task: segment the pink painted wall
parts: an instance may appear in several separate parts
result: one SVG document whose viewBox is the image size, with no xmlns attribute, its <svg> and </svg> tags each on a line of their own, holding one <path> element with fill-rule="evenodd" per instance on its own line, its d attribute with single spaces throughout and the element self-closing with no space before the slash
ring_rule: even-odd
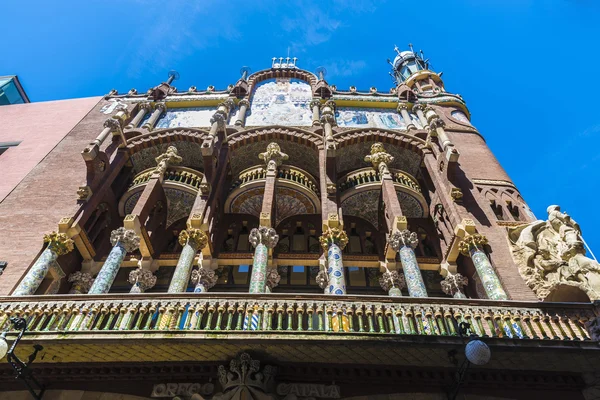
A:
<svg viewBox="0 0 600 400">
<path fill-rule="evenodd" d="M 2 202 L 6 197 L 45 156 L 59 143 L 80 120 L 100 101 L 101 97 L 86 98 L 2 106 L 0 106 L 0 142 L 21 142 L 18 146 L 10 148 L 0 155 L 0 202 Z"/>
</svg>

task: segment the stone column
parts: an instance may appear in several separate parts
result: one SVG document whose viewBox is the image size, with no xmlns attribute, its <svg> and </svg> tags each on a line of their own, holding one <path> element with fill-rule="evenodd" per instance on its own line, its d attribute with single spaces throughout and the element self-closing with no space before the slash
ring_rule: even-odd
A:
<svg viewBox="0 0 600 400">
<path fill-rule="evenodd" d="M 402 103 L 398 105 L 397 110 L 401 115 L 407 127 L 407 130 L 411 130 L 416 129 L 416 127 L 412 121 L 412 120 L 408 111 L 408 107 L 406 103 Z"/>
<path fill-rule="evenodd" d="M 315 126 L 321 125 L 320 120 L 320 113 L 319 111 L 321 104 L 320 100 L 316 99 L 315 99 L 310 103 L 310 107 L 312 111 L 312 125 Z"/>
<path fill-rule="evenodd" d="M 79 271 L 78 271 L 71 274 L 68 279 L 68 282 L 72 283 L 72 286 L 68 294 L 87 294 L 92 286 L 94 281 L 94 279 L 91 274 Z"/>
<path fill-rule="evenodd" d="M 395 251 L 400 253 L 400 259 L 404 273 L 410 297 L 428 297 L 425 286 L 417 261 L 414 250 L 418 243 L 418 239 L 417 234 L 406 229 L 404 230 L 394 232 L 388 236 L 388 243 Z"/>
<path fill-rule="evenodd" d="M 252 271 L 250 280 L 249 293 L 265 293 L 267 281 L 268 249 L 271 249 L 275 247 L 279 238 L 274 229 L 263 226 L 262 225 L 261 227 L 252 229 L 249 236 L 250 243 L 255 247 L 255 251 L 253 261 Z"/>
<path fill-rule="evenodd" d="M 496 300 L 507 300 L 508 298 L 495 271 L 490 262 L 483 248 L 487 243 L 487 238 L 479 234 L 471 234 L 463 239 L 458 246 L 461 253 L 466 256 L 470 256 L 472 260 L 478 275 L 489 299 Z"/>
<path fill-rule="evenodd" d="M 201 293 L 208 292 L 209 289 L 215 286 L 218 280 L 218 276 L 216 275 L 215 271 L 201 266 L 199 268 L 192 271 L 191 277 L 191 281 L 195 286 L 194 293 Z"/>
<path fill-rule="evenodd" d="M 72 251 L 74 247 L 73 242 L 66 234 L 53 232 L 52 233 L 44 235 L 43 240 L 47 245 L 46 249 L 44 250 L 19 284 L 12 295 L 17 296 L 33 295 L 35 293 L 46 276 L 51 267 L 56 261 L 58 256 L 66 254 Z"/>
<path fill-rule="evenodd" d="M 321 116 L 320 120 L 322 125 L 325 139 L 326 148 L 328 155 L 336 150 L 336 145 L 335 140 L 333 137 L 333 129 L 332 127 L 336 125 L 335 115 L 335 111 L 334 109 L 335 103 L 331 101 L 327 101 L 321 108 Z"/>
<path fill-rule="evenodd" d="M 133 285 L 129 293 L 143 293 L 147 290 L 152 288 L 156 283 L 157 277 L 153 275 L 152 271 L 142 268 L 141 259 L 138 263 L 138 268 L 130 272 L 128 279 L 129 283 Z"/>
<path fill-rule="evenodd" d="M 428 129 L 428 122 L 426 116 L 425 118 L 424 110 L 425 110 L 427 106 L 423 104 L 417 104 L 413 106 L 412 110 L 416 113 L 419 120 L 424 129 Z"/>
<path fill-rule="evenodd" d="M 451 274 L 449 271 L 445 278 L 441 283 L 441 288 L 444 293 L 452 296 L 458 299 L 465 299 L 467 298 L 463 291 L 464 286 L 468 285 L 468 279 L 460 273 Z"/>
<path fill-rule="evenodd" d="M 343 266 L 342 251 L 348 242 L 348 238 L 346 232 L 338 228 L 327 227 L 329 228 L 324 232 L 320 238 L 321 245 L 327 253 L 327 257 L 328 288 L 324 294 L 339 295 L 346 295 L 346 284 Z"/>
<path fill-rule="evenodd" d="M 111 232 L 110 240 L 113 247 L 100 271 L 97 276 L 88 294 L 97 294 L 108 293 L 115 279 L 122 262 L 126 254 L 135 250 L 139 247 L 140 239 L 133 230 L 129 230 L 122 227 Z"/>
<path fill-rule="evenodd" d="M 282 152 L 280 146 L 276 143 L 272 142 L 267 147 L 266 152 L 260 153 L 258 157 L 265 162 L 266 175 L 264 191 L 260 217 L 260 225 L 262 226 L 271 227 L 272 211 L 274 206 L 275 198 L 276 183 L 278 167 L 282 165 L 282 162 L 289 158 L 287 154 Z"/>
<path fill-rule="evenodd" d="M 235 125 L 244 127 L 245 126 L 245 122 L 247 111 L 250 105 L 249 101 L 245 99 L 243 99 L 238 102 L 239 111 L 238 114 L 237 121 L 235 121 Z"/>
<path fill-rule="evenodd" d="M 157 103 L 154 108 L 155 108 L 153 112 L 147 122 L 144 124 L 142 128 L 146 128 L 149 132 L 153 130 L 158 119 L 159 119 L 163 112 L 167 110 L 166 104 L 164 103 Z"/>
<path fill-rule="evenodd" d="M 208 243 L 208 237 L 201 229 L 191 229 L 183 230 L 179 236 L 179 242 L 183 247 L 175 271 L 168 289 L 168 293 L 178 293 L 186 291 L 192 270 L 193 261 L 198 250 L 202 250 Z"/>
<path fill-rule="evenodd" d="M 137 113 L 134 117 L 129 123 L 129 124 L 125 126 L 125 129 L 132 129 L 137 128 L 139 124 L 143 119 L 147 113 L 151 108 L 150 104 L 147 102 L 143 102 L 139 104 L 138 112 Z"/>
<path fill-rule="evenodd" d="M 382 274 L 379 280 L 380 285 L 384 291 L 388 292 L 390 297 L 401 297 L 402 293 L 401 289 L 406 287 L 405 277 L 401 275 L 395 270 L 391 271 L 386 268 L 386 272 Z"/>
</svg>

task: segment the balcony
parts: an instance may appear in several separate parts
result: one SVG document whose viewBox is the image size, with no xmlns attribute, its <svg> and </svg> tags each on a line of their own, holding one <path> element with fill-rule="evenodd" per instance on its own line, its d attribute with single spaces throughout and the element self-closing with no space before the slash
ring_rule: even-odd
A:
<svg viewBox="0 0 600 400">
<path fill-rule="evenodd" d="M 353 188 L 360 188 L 369 185 L 378 184 L 381 182 L 381 178 L 379 174 L 374 168 L 369 167 L 360 169 L 346 175 L 339 180 L 338 185 L 342 193 Z M 420 187 L 414 177 L 402 171 L 394 169 L 389 169 L 395 185 L 407 189 L 420 195 L 421 193 Z"/>
<path fill-rule="evenodd" d="M 594 305 L 580 303 L 545 303 L 434 298 L 422 298 L 370 296 L 337 296 L 290 294 L 209 293 L 199 295 L 158 293 L 130 295 L 70 295 L 0 298 L 0 328 L 6 327 L 9 316 L 24 316 L 28 322 L 27 341 L 43 344 L 45 350 L 40 362 L 163 361 L 204 360 L 232 353 L 242 348 L 271 349 L 293 346 L 300 343 L 306 352 L 323 350 L 323 342 L 344 347 L 352 340 L 352 351 L 361 354 L 372 350 L 374 343 L 405 344 L 420 346 L 436 344 L 457 345 L 462 342 L 457 336 L 457 323 L 469 322 L 476 333 L 491 344 L 510 346 L 521 345 L 535 349 L 546 346 L 576 348 L 585 347 L 598 349 L 597 342 L 592 342 L 584 326 L 585 322 L 594 318 Z M 378 362 L 390 362 L 396 352 L 378 352 Z M 211 348 L 210 353 L 198 355 L 202 348 Z M 300 357 L 286 353 L 286 357 Z"/>
<path fill-rule="evenodd" d="M 192 169 L 183 167 L 169 167 L 164 174 L 164 184 L 169 185 L 169 184 L 182 185 L 186 187 L 198 190 L 204 176 L 202 173 Z M 137 174 L 134 178 L 129 190 L 145 184 L 148 182 L 155 168 L 149 168 Z"/>
<path fill-rule="evenodd" d="M 299 168 L 287 165 L 283 165 L 278 168 L 277 180 L 285 184 L 299 185 L 318 197 L 318 187 L 315 179 L 307 172 Z M 260 182 L 263 183 L 266 178 L 266 171 L 263 166 L 254 166 L 241 171 L 237 179 L 232 186 L 230 192 L 235 190 L 235 189 L 247 187 L 252 184 Z"/>
</svg>

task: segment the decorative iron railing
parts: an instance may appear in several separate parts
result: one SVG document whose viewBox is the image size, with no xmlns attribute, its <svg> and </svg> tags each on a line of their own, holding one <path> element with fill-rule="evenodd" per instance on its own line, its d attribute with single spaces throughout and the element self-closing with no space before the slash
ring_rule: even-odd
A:
<svg viewBox="0 0 600 400">
<path fill-rule="evenodd" d="M 372 183 L 380 182 L 381 178 L 379 172 L 373 168 L 367 167 L 352 172 L 341 178 L 338 182 L 338 186 L 342 192 L 352 188 Z M 414 178 L 408 174 L 402 171 L 394 169 L 389 169 L 395 184 L 408 188 L 418 193 L 421 193 L 420 187 Z"/>
<path fill-rule="evenodd" d="M 192 296 L 186 293 L 176 295 L 159 293 L 155 294 L 103 295 L 71 295 L 0 298 L 0 330 L 8 328 L 10 316 L 26 317 L 29 332 L 75 332 L 120 331 L 158 332 L 165 331 L 246 332 L 250 334 L 285 332 L 304 335 L 312 332 L 335 335 L 359 334 L 390 335 L 456 336 L 458 323 L 468 322 L 477 335 L 485 337 L 554 341 L 579 341 L 590 340 L 584 323 L 596 317 L 593 304 L 568 303 L 500 302 L 495 301 L 430 298 L 398 298 L 374 296 L 340 296 L 275 294 L 259 295 L 224 293 L 208 293 Z"/>
<path fill-rule="evenodd" d="M 164 182 L 172 182 L 182 184 L 197 189 L 199 189 L 201 183 L 204 176 L 201 172 L 185 167 L 168 167 L 164 175 Z M 149 168 L 137 174 L 134 178 L 130 188 L 145 184 L 149 181 L 155 168 Z"/>
<path fill-rule="evenodd" d="M 278 169 L 277 179 L 296 183 L 304 187 L 317 195 L 319 194 L 317 183 L 309 173 L 299 168 L 282 164 Z M 266 169 L 262 166 L 255 166 L 244 170 L 240 173 L 237 180 L 233 184 L 231 190 L 244 186 L 250 183 L 260 181 L 266 179 Z"/>
</svg>

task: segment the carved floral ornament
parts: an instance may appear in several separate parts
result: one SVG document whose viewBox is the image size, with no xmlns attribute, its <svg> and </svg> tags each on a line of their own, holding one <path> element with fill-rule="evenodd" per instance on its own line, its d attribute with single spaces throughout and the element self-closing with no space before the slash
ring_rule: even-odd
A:
<svg viewBox="0 0 600 400">
<path fill-rule="evenodd" d="M 208 237 L 203 231 L 199 229 L 189 228 L 189 229 L 181 231 L 178 239 L 181 246 L 186 246 L 184 245 L 189 244 L 195 247 L 199 250 L 203 249 L 207 245 L 208 241 Z"/>
<path fill-rule="evenodd" d="M 113 246 L 119 244 L 128 252 L 134 251 L 138 248 L 140 243 L 140 239 L 133 230 L 126 229 L 123 227 L 121 227 L 111 232 L 110 241 Z"/>
<path fill-rule="evenodd" d="M 63 233 L 52 232 L 44 235 L 43 240 L 46 244 L 47 242 L 48 248 L 60 256 L 66 254 L 70 252 L 74 249 L 74 242 L 67 235 Z"/>
<path fill-rule="evenodd" d="M 288 154 L 282 152 L 280 147 L 277 143 L 271 142 L 267 147 L 266 152 L 259 154 L 259 158 L 265 162 L 266 167 L 268 171 L 274 171 L 283 164 L 281 163 L 289 158 Z"/>
<path fill-rule="evenodd" d="M 470 251 L 473 249 L 483 250 L 483 246 L 485 246 L 488 242 L 487 238 L 480 234 L 471 234 L 463 239 L 458 245 L 458 248 L 461 254 L 468 256 L 470 255 Z"/>
<path fill-rule="evenodd" d="M 454 296 L 458 292 L 462 292 L 462 288 L 468 285 L 468 278 L 459 273 L 452 274 L 448 273 L 444 280 L 441 281 L 441 288 L 444 293 L 448 295 Z"/>
<path fill-rule="evenodd" d="M 275 229 L 263 226 L 259 226 L 261 227 L 252 229 L 249 235 L 249 240 L 252 246 L 256 248 L 259 244 L 263 244 L 269 248 L 273 248 L 277 245 L 279 238 L 278 234 L 276 233 Z"/>
<path fill-rule="evenodd" d="M 384 291 L 388 291 L 393 288 L 397 288 L 402 289 L 406 287 L 405 277 L 399 273 L 395 270 L 391 271 L 387 270 L 387 271 L 383 273 L 379 279 L 380 286 Z"/>
<path fill-rule="evenodd" d="M 156 174 L 163 175 L 166 171 L 169 166 L 174 165 L 180 164 L 182 161 L 182 157 L 179 156 L 177 148 L 174 146 L 169 146 L 166 152 L 162 154 L 156 158 L 157 166 L 154 171 Z"/>
<path fill-rule="evenodd" d="M 87 293 L 90 289 L 93 284 L 94 280 L 93 276 L 85 272 L 77 271 L 69 275 L 68 282 L 73 284 L 75 286 L 72 290 L 77 290 L 83 293 Z"/>
<path fill-rule="evenodd" d="M 137 268 L 130 272 L 128 279 L 130 284 L 135 285 L 132 289 L 132 293 L 140 293 L 145 291 L 151 288 L 156 284 L 157 278 L 150 270 L 143 269 L 141 265 L 141 259 Z"/>
<path fill-rule="evenodd" d="M 214 270 L 212 270 L 201 266 L 197 269 L 194 269 L 191 274 L 191 280 L 192 284 L 196 285 L 200 283 L 200 284 L 204 285 L 207 290 L 215 286 L 218 280 L 218 277 Z"/>
<path fill-rule="evenodd" d="M 401 231 L 396 231 L 388 235 L 388 243 L 395 251 L 399 251 L 402 246 L 406 246 L 414 249 L 418 245 L 419 241 L 417 233 L 405 229 Z"/>
<path fill-rule="evenodd" d="M 348 242 L 348 238 L 346 232 L 338 228 L 330 227 L 325 231 L 323 232 L 322 236 L 320 236 L 319 240 L 321 244 L 325 251 L 327 251 L 329 247 L 333 244 L 337 245 L 340 249 L 344 249 Z"/>
<path fill-rule="evenodd" d="M 281 277 L 276 268 L 272 268 L 267 271 L 267 279 L 266 284 L 269 288 L 271 290 L 277 286 L 278 286 L 280 281 L 281 281 Z"/>
<path fill-rule="evenodd" d="M 586 257 L 579 225 L 570 215 L 561 211 L 559 206 L 554 205 L 547 208 L 548 216 L 547 221 L 541 220 L 515 227 L 508 228 L 508 234 L 514 261 L 518 265 L 520 274 L 528 285 L 535 292 L 539 299 L 555 301 L 573 301 L 560 296 L 569 296 L 577 293 L 572 289 L 578 289 L 584 292 L 590 300 L 600 300 L 600 264 L 596 261 Z M 579 298 L 575 301 L 587 300 Z"/>
<path fill-rule="evenodd" d="M 223 392 L 216 394 L 212 399 L 217 400 L 242 399 L 270 399 L 275 397 L 265 394 L 272 391 L 274 387 L 274 379 L 277 372 L 277 368 L 266 364 L 260 372 L 260 361 L 252 359 L 250 355 L 242 352 L 239 356 L 231 361 L 227 369 L 223 364 L 218 367 L 218 373 L 219 381 L 223 388 Z"/>
<path fill-rule="evenodd" d="M 380 174 L 383 175 L 389 173 L 388 164 L 394 161 L 394 157 L 390 154 L 386 152 L 384 147 L 382 143 L 376 142 L 371 146 L 370 155 L 368 155 L 363 159 L 367 162 L 371 162 L 374 168 L 378 169 Z"/>
</svg>

